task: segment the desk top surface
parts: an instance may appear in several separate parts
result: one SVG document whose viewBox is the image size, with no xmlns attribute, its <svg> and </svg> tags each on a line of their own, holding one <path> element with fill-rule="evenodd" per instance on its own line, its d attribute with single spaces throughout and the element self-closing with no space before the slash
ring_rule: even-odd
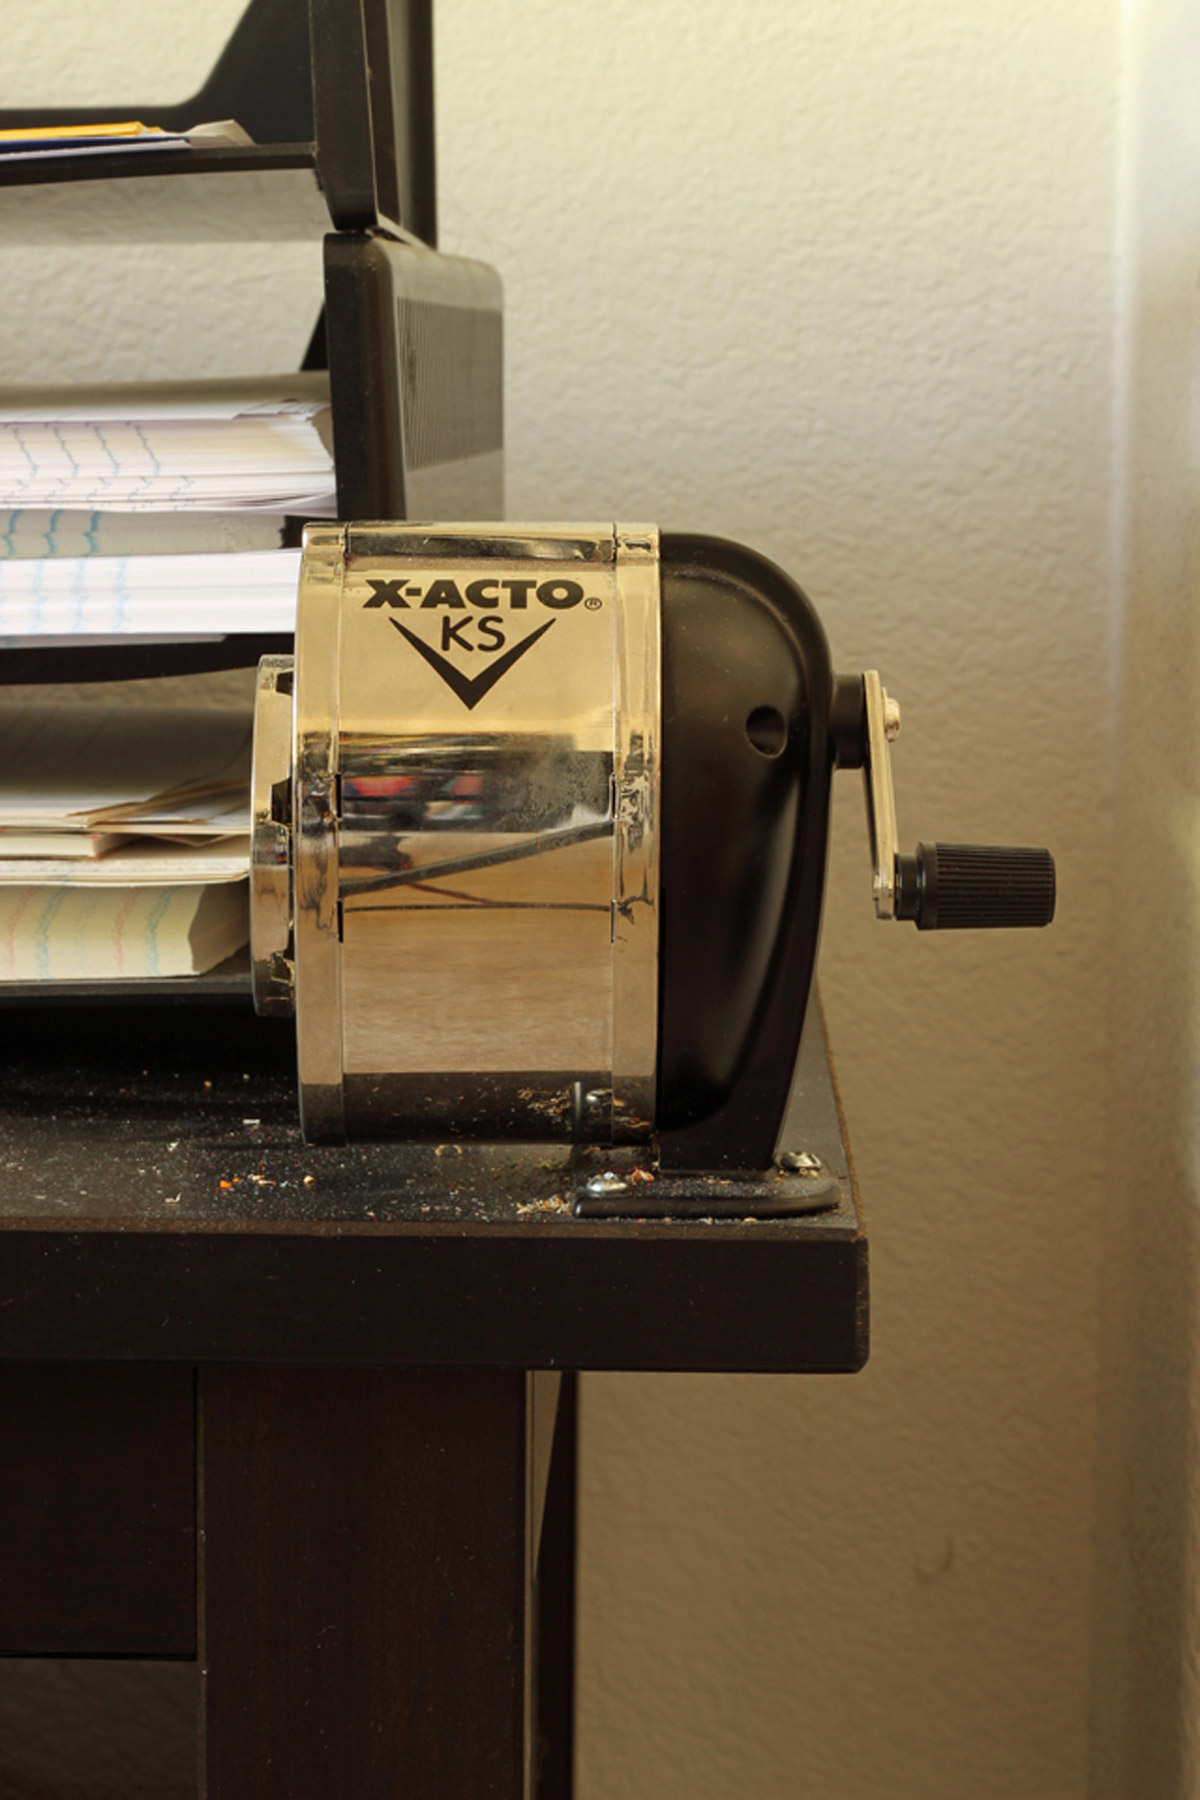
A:
<svg viewBox="0 0 1200 1800">
<path fill-rule="evenodd" d="M 569 1154 L 563 1146 L 386 1145 L 309 1148 L 298 1134 L 291 1032 L 241 1007 L 181 1005 L 152 1007 L 25 1007 L 0 1013 L 6 1103 L 0 1122 L 0 1356 L 220 1360 L 382 1361 L 412 1365 L 849 1370 L 866 1360 L 866 1250 L 826 1047 L 815 1013 L 800 1062 L 785 1143 L 815 1153 L 834 1178 L 834 1205 L 810 1217 L 760 1220 L 578 1219 L 571 1211 Z"/>
</svg>

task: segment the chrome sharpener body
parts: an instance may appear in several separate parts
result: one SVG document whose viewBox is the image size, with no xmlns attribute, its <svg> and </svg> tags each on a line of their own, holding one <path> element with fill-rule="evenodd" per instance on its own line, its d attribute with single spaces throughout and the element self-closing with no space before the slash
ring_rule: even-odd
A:
<svg viewBox="0 0 1200 1800">
<path fill-rule="evenodd" d="M 302 568 L 295 659 L 267 658 L 260 669 L 254 753 L 252 935 L 255 999 L 260 1013 L 295 1013 L 302 1123 L 310 1142 L 359 1137 L 448 1138 L 453 1134 L 631 1144 L 651 1137 L 657 1052 L 660 650 L 658 534 L 645 528 L 366 525 L 308 527 Z"/>
</svg>

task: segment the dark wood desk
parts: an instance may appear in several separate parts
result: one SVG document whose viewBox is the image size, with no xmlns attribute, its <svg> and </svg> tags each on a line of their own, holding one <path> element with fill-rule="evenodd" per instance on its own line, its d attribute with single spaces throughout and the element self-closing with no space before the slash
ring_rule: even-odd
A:
<svg viewBox="0 0 1200 1800">
<path fill-rule="evenodd" d="M 470 1147 L 306 1149 L 297 1136 L 290 1040 L 244 1010 L 219 1007 L 13 1009 L 3 1015 L 5 1084 L 0 1161 L 0 1655 L 198 1657 L 201 1667 L 201 1792 L 211 1800 L 542 1795 L 569 1794 L 574 1490 L 574 1381 L 557 1373 L 589 1368 L 843 1371 L 865 1361 L 866 1253 L 822 1035 L 814 1030 L 804 1051 L 787 1141 L 816 1152 L 836 1179 L 836 1205 L 813 1218 L 756 1222 L 580 1221 L 566 1209 L 567 1159 L 557 1150 Z"/>
</svg>

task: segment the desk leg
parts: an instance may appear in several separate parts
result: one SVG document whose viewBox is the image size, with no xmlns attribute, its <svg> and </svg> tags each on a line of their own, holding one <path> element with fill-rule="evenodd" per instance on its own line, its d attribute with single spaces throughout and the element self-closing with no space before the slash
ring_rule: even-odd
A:
<svg viewBox="0 0 1200 1800">
<path fill-rule="evenodd" d="M 564 1372 L 558 1397 L 536 1566 L 536 1691 L 537 1747 L 536 1800 L 571 1800 L 573 1788 L 578 1391 L 578 1375 Z"/>
<path fill-rule="evenodd" d="M 525 1800 L 530 1791 L 531 1479 L 529 1382 L 523 1373 L 237 1366 L 200 1369 L 200 1653 L 202 1672 L 202 1796 L 214 1800 L 326 1800 L 340 1794 L 359 1800 Z"/>
</svg>

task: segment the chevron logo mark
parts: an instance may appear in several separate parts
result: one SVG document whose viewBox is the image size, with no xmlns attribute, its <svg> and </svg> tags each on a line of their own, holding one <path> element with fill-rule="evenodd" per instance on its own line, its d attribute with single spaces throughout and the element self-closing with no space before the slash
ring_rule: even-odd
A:
<svg viewBox="0 0 1200 1800">
<path fill-rule="evenodd" d="M 473 710 L 498 682 L 557 621 L 550 619 L 496 657 L 476 676 L 467 676 L 444 656 L 393 617 L 390 622 L 451 690 L 468 711 Z M 444 632 L 447 649 L 450 641 L 461 642 L 464 649 L 483 648 L 482 644 L 474 646 L 453 632 Z"/>
</svg>

